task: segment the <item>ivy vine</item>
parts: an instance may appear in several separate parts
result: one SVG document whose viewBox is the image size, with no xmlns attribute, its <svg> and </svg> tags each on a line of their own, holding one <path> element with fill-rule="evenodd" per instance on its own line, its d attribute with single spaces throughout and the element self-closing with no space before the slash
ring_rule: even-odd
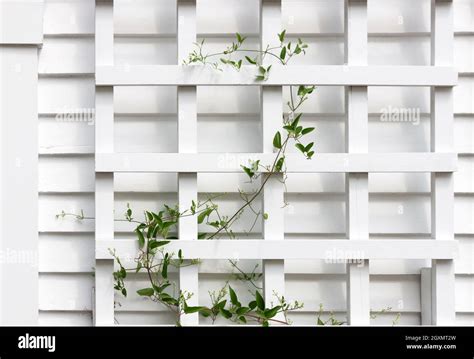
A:
<svg viewBox="0 0 474 359">
<path fill-rule="evenodd" d="M 176 316 L 176 325 L 181 325 L 181 319 L 184 314 L 198 313 L 214 322 L 220 317 L 235 323 L 256 323 L 263 326 L 268 326 L 272 323 L 289 324 L 288 313 L 302 308 L 304 304 L 297 301 L 288 302 L 284 297 L 274 292 L 275 301 L 270 303 L 266 302 L 258 282 L 261 276 L 258 272 L 258 265 L 249 273 L 239 267 L 237 261 L 228 260 L 235 278 L 247 284 L 252 299 L 247 303 L 243 303 L 239 295 L 228 280 L 221 289 L 209 293 L 211 306 L 190 306 L 188 303 L 193 294 L 179 289 L 169 275 L 170 269 L 198 265 L 199 259 L 187 259 L 180 249 L 177 254 L 166 251 L 166 245 L 177 238 L 171 235 L 176 229 L 180 219 L 184 217 L 196 217 L 197 223 L 208 227 L 210 231 L 198 233 L 198 240 L 209 240 L 221 238 L 236 239 L 232 227 L 247 209 L 256 215 L 249 232 L 259 219 L 267 220 L 269 215 L 253 208 L 253 203 L 259 198 L 269 179 L 276 174 L 284 186 L 286 179 L 286 153 L 289 145 L 294 145 L 306 159 L 311 159 L 315 153 L 314 142 L 305 142 L 305 136 L 314 131 L 314 127 L 305 127 L 300 123 L 303 113 L 299 112 L 302 105 L 315 90 L 315 86 L 289 86 L 290 98 L 287 103 L 288 111 L 283 116 L 281 129 L 274 134 L 273 141 L 275 156 L 271 165 L 262 165 L 259 160 L 251 161 L 246 166 L 242 165 L 242 170 L 252 183 L 262 177 L 259 185 L 256 190 L 250 193 L 237 189 L 243 203 L 232 215 L 223 214 L 215 202 L 216 196 L 210 196 L 204 201 L 192 202 L 188 208 L 183 209 L 165 204 L 160 212 L 145 211 L 143 220 L 137 220 L 129 204 L 123 219 L 115 219 L 136 224 L 135 232 L 138 241 L 139 251 L 135 259 L 136 265 L 132 268 L 126 268 L 114 249 L 109 251 L 117 263 L 118 269 L 113 273 L 115 290 L 126 298 L 127 294 L 126 280 L 129 273 L 146 273 L 148 281 L 147 286 L 136 291 L 138 295 L 163 305 Z M 257 67 L 256 81 L 266 81 L 270 75 L 272 65 L 264 65 L 266 57 L 275 58 L 280 65 L 288 65 L 291 59 L 301 54 L 305 55 L 308 45 L 300 38 L 294 43 L 286 40 L 286 30 L 278 34 L 279 45 L 258 50 L 243 47 L 246 37 L 237 33 L 235 41 L 221 52 L 204 53 L 205 40 L 195 44 L 195 49 L 183 63 L 187 66 L 192 65 L 210 66 L 219 71 L 224 66 L 230 66 L 239 72 L 244 62 Z M 342 325 L 331 315 L 327 321 L 321 320 L 322 306 L 317 319 L 317 325 Z M 82 210 L 79 214 L 62 212 L 56 217 L 72 216 L 79 220 L 94 219 L 85 216 Z M 243 53 L 243 59 L 233 58 L 238 53 Z"/>
</svg>

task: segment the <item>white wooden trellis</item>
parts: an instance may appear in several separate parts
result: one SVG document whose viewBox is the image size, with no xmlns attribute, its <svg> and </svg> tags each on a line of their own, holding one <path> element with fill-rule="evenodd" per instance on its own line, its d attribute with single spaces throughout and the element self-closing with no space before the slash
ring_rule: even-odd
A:
<svg viewBox="0 0 474 359">
<path fill-rule="evenodd" d="M 347 265 L 347 306 L 349 324 L 369 325 L 369 261 L 373 259 L 432 259 L 432 269 L 422 274 L 422 287 L 432 291 L 432 296 L 423 291 L 422 312 L 431 317 L 423 323 L 452 324 L 454 319 L 454 278 L 453 261 L 457 248 L 453 233 L 453 198 L 452 173 L 456 170 L 457 157 L 452 148 L 452 89 L 457 81 L 457 74 L 452 66 L 452 2 L 447 0 L 432 0 L 432 66 L 367 66 L 367 0 L 345 0 L 346 65 L 342 66 L 273 66 L 269 80 L 262 84 L 255 81 L 256 68 L 245 65 L 239 73 L 228 68 L 221 73 L 208 68 L 180 66 L 179 62 L 185 58 L 196 38 L 196 0 L 177 0 L 178 65 L 116 66 L 113 60 L 113 0 L 96 0 L 96 252 L 95 325 L 111 325 L 114 321 L 114 304 L 112 279 L 113 261 L 108 248 L 114 248 L 119 256 L 133 256 L 137 250 L 137 243 L 127 240 L 114 240 L 113 209 L 113 173 L 118 172 L 178 172 L 179 205 L 186 207 L 197 197 L 197 173 L 240 172 L 240 165 L 221 167 L 220 161 L 226 154 L 197 153 L 196 86 L 208 85 L 261 86 L 261 110 L 263 141 L 262 154 L 235 154 L 236 158 L 260 159 L 264 165 L 273 159 L 272 137 L 281 124 L 282 108 L 282 85 L 346 86 L 346 153 L 317 154 L 310 162 L 295 155 L 287 155 L 288 172 L 306 173 L 327 172 L 346 173 L 346 205 L 347 239 L 293 240 L 285 242 L 282 203 L 284 191 L 276 176 L 269 181 L 263 196 L 263 208 L 270 218 L 263 223 L 263 239 L 227 241 L 197 241 L 197 223 L 192 218 L 181 221 L 178 228 L 180 240 L 170 243 L 170 250 L 182 249 L 187 258 L 216 259 L 264 259 L 264 293 L 267 301 L 274 301 L 273 292 L 284 295 L 284 259 L 329 259 L 326 254 L 336 249 L 359 254 L 358 259 L 364 259 L 364 267 Z M 178 154 L 147 153 L 113 153 L 113 86 L 147 85 L 164 86 L 178 86 Z M 368 218 L 368 175 L 377 172 L 432 172 L 432 240 L 370 240 Z M 368 86 L 428 86 L 432 88 L 432 153 L 368 153 Z M 281 0 L 261 0 L 261 44 L 268 44 L 281 30 Z M 198 305 L 198 267 L 188 267 L 179 271 L 180 289 L 193 292 L 192 305 Z M 199 325 L 198 315 L 194 314 L 183 317 L 183 325 Z"/>
<path fill-rule="evenodd" d="M 368 217 L 369 213 L 368 172 L 354 173 L 348 172 L 346 176 L 346 235 L 351 240 L 369 240 L 369 228 Z M 346 149 L 348 153 L 368 153 L 368 86 L 347 86 L 346 91 Z M 347 65 L 357 65 L 362 66 L 367 65 L 367 0 L 345 0 L 345 60 Z M 362 265 L 351 263 L 347 263 L 347 316 L 348 324 L 355 325 L 368 325 L 370 320 L 369 273 L 369 261 L 365 259 Z"/>
<path fill-rule="evenodd" d="M 197 153 L 197 116 L 196 95 L 197 91 L 196 86 L 180 86 L 178 90 L 178 153 Z M 177 20 L 178 62 L 186 58 L 188 54 L 192 51 L 193 45 L 196 41 L 196 0 L 177 0 Z M 179 209 L 188 208 L 193 200 L 197 203 L 197 172 L 183 172 L 178 173 L 178 183 Z M 190 306 L 198 306 L 198 266 L 188 266 L 180 269 L 179 278 L 180 290 L 193 294 L 188 303 Z M 196 218 L 192 217 L 180 218 L 178 231 L 180 239 L 196 239 L 198 228 Z M 184 315 L 181 321 L 181 325 L 199 325 L 198 313 Z"/>
</svg>

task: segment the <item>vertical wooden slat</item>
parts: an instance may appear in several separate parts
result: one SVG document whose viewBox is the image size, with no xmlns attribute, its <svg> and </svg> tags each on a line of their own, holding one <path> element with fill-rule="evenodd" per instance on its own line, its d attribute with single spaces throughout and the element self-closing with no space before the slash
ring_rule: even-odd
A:
<svg viewBox="0 0 474 359">
<path fill-rule="evenodd" d="M 263 220 L 263 240 L 284 240 L 284 212 L 283 208 L 284 200 L 284 187 L 281 182 L 283 178 L 281 175 L 273 175 L 266 183 L 263 193 L 263 212 L 268 215 L 268 219 Z M 263 148 L 263 153 L 274 153 L 273 138 L 276 132 L 282 129 L 282 89 L 279 85 L 274 87 L 265 87 L 261 89 L 261 109 Z M 267 45 L 279 45 L 277 34 L 281 32 L 281 0 L 261 0 L 261 12 L 260 16 L 261 34 L 261 48 L 265 49 Z M 284 260 L 264 260 L 263 265 L 264 283 L 264 296 L 266 305 L 276 304 L 278 300 L 277 296 L 284 296 L 285 289 Z M 273 64 L 275 59 L 265 58 L 265 64 Z"/>
<path fill-rule="evenodd" d="M 179 153 L 197 153 L 197 122 L 196 89 L 195 85 L 187 87 L 178 87 L 178 149 Z M 193 49 L 193 45 L 196 41 L 196 0 L 177 0 L 177 18 L 178 66 L 182 62 Z M 179 207 L 181 211 L 190 207 L 193 200 L 197 201 L 197 173 L 178 173 L 178 197 Z M 180 269 L 179 273 L 180 289 L 185 292 L 193 294 L 187 304 L 191 306 L 197 306 L 199 294 L 198 291 L 198 266 L 188 266 Z M 179 238 L 185 240 L 196 239 L 198 230 L 196 218 L 192 216 L 181 218 L 178 226 Z M 185 314 L 181 319 L 181 325 L 199 325 L 199 313 Z M 186 253 L 182 254 L 186 257 Z"/>
<path fill-rule="evenodd" d="M 439 240 L 454 240 L 454 198 L 453 173 L 432 173 L 431 178 L 431 214 L 432 238 Z M 454 296 L 455 288 L 454 265 L 453 260 L 433 260 L 432 265 L 432 284 L 431 288 L 432 294 L 432 325 L 453 325 L 455 318 L 455 303 Z M 432 56 L 431 61 L 432 66 L 453 66 L 453 8 L 452 1 L 444 0 L 431 0 L 431 52 Z M 453 152 L 453 87 L 433 87 L 431 91 L 431 152 Z"/>
<path fill-rule="evenodd" d="M 96 241 L 103 240 L 110 240 L 114 238 L 114 177 L 113 173 L 96 173 L 95 196 L 95 210 L 96 214 L 95 227 Z M 95 325 L 114 325 L 114 300 L 113 277 L 113 260 L 96 260 L 95 271 L 95 296 L 94 321 Z M 113 153 L 113 127 L 114 121 L 113 98 L 113 87 L 96 87 L 96 95 L 95 102 L 96 110 L 95 133 L 95 153 Z M 103 65 L 113 65 L 113 36 L 114 31 L 113 22 L 113 1 L 96 0 L 96 21 L 95 60 L 96 66 Z"/>
<path fill-rule="evenodd" d="M 431 299 L 432 281 L 432 277 L 431 268 L 421 268 L 421 287 L 420 285 L 421 292 L 420 294 L 421 298 L 421 325 L 432 325 L 432 303 Z"/>
<path fill-rule="evenodd" d="M 0 326 L 38 326 L 39 293 L 38 258 L 38 70 L 38 47 L 43 43 L 43 15 L 44 5 L 42 1 L 30 2 L 0 2 L 0 228 Z"/>
<path fill-rule="evenodd" d="M 349 240 L 363 240 L 369 238 L 368 219 L 368 173 L 347 173 L 345 178 L 346 184 L 346 232 Z M 357 86 L 348 86 L 346 90 L 346 109 L 347 113 L 345 138 L 346 142 L 346 149 L 348 153 L 368 153 L 368 94 L 367 87 Z M 367 65 L 367 0 L 345 0 L 345 61 L 347 65 Z M 369 269 L 369 261 L 365 260 L 362 264 L 354 263 L 347 263 L 347 315 L 348 323 L 352 325 L 370 325 Z"/>
</svg>

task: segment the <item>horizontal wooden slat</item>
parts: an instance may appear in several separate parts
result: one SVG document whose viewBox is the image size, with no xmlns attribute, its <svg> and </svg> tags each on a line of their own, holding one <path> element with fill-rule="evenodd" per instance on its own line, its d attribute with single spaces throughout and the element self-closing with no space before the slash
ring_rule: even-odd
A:
<svg viewBox="0 0 474 359">
<path fill-rule="evenodd" d="M 176 253 L 181 249 L 185 258 L 214 259 L 323 259 L 330 261 L 349 259 L 452 259 L 457 255 L 457 241 L 415 240 L 300 240 L 268 241 L 258 240 L 188 240 L 172 241 L 165 247 L 166 251 Z M 137 241 L 131 240 L 105 240 L 96 242 L 96 259 L 111 259 L 110 249 L 115 249 L 118 256 L 126 257 L 135 256 L 138 252 Z"/>
<path fill-rule="evenodd" d="M 356 154 L 336 153 L 323 153 L 315 155 L 310 161 L 306 159 L 300 154 L 290 154 L 286 155 L 287 172 L 307 173 L 322 172 L 332 173 L 339 172 L 450 172 L 457 170 L 457 155 L 453 153 L 385 153 Z M 197 172 L 201 173 L 210 172 L 229 173 L 242 172 L 241 165 L 248 165 L 249 160 L 260 160 L 262 165 L 267 166 L 271 165 L 275 158 L 275 154 L 235 153 L 211 153 L 189 154 L 165 153 L 127 153 L 103 154 L 97 153 L 96 158 L 96 172 Z"/>
<path fill-rule="evenodd" d="M 365 259 L 452 259 L 457 256 L 458 246 L 457 241 L 438 241 L 426 239 L 392 240 L 349 240 L 343 239 L 266 241 L 258 239 L 246 240 L 204 240 L 200 241 L 190 240 L 171 241 L 166 247 L 166 251 L 176 253 L 181 249 L 185 258 L 213 259 L 323 259 L 329 261 L 340 261 L 346 259 L 356 260 Z M 137 240 L 106 240 L 96 242 L 96 259 L 111 259 L 110 250 L 115 250 L 118 257 L 130 258 L 138 253 Z"/>
<path fill-rule="evenodd" d="M 96 82 L 97 86 L 122 85 L 160 85 L 164 86 L 189 85 L 205 86 L 210 85 L 304 85 L 333 86 L 342 86 L 347 85 L 358 86 L 454 86 L 457 82 L 457 72 L 451 67 L 413 66 L 275 66 L 271 69 L 271 74 L 267 81 L 256 81 L 255 76 L 259 73 L 255 66 L 243 66 L 240 71 L 226 68 L 221 71 L 217 71 L 209 66 L 144 65 L 128 66 L 117 65 L 115 66 L 98 66 L 96 70 Z"/>
</svg>

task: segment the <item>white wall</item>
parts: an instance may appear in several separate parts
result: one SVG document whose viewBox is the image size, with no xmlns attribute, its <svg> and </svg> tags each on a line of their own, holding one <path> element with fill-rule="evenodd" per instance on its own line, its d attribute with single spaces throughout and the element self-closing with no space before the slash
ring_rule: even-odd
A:
<svg viewBox="0 0 474 359">
<path fill-rule="evenodd" d="M 62 210 L 77 212 L 82 208 L 87 215 L 94 216 L 94 127 L 84 122 L 59 122 L 54 118 L 58 112 L 94 107 L 94 0 L 46 0 L 44 19 L 44 43 L 39 56 L 39 310 L 39 323 L 43 325 L 91 325 L 94 256 L 93 221 L 55 220 L 54 215 Z M 455 92 L 455 146 L 460 155 L 459 171 L 455 175 L 455 232 L 461 248 L 460 258 L 456 262 L 456 318 L 458 324 L 474 325 L 474 181 L 474 135 L 473 80 L 474 0 L 455 0 L 455 62 L 460 72 L 460 80 Z M 430 0 L 371 0 L 369 4 L 369 64 L 430 65 Z M 176 88 L 117 88 L 115 92 L 115 144 L 117 152 L 173 152 L 177 151 L 176 116 Z M 115 60 L 117 64 L 176 64 L 175 0 L 115 0 Z M 230 88 L 198 88 L 199 152 L 244 152 L 261 151 L 257 89 Z M 429 151 L 429 88 L 369 88 L 369 150 L 375 152 L 407 152 Z M 373 238 L 430 237 L 430 184 L 428 174 L 371 174 L 369 178 L 370 196 L 370 231 Z M 292 205 L 285 210 L 285 237 L 343 237 L 345 229 L 344 208 L 344 176 L 340 174 L 290 175 L 287 198 Z M 283 17 L 289 36 L 301 35 L 310 45 L 308 55 L 294 63 L 317 64 L 342 64 L 344 60 L 343 29 L 343 0 L 288 0 L 283 2 Z M 305 301 L 305 309 L 291 316 L 296 324 L 315 324 L 315 311 L 320 303 L 343 319 L 345 315 L 345 270 L 343 265 L 318 262 L 287 261 L 286 266 L 287 298 Z M 378 316 L 374 324 L 390 324 L 396 312 L 401 312 L 400 324 L 420 324 L 420 268 L 429 264 L 422 261 L 371 261 L 371 308 L 375 310 L 391 306 L 395 312 Z M 249 45 L 258 46 L 258 1 L 251 0 L 218 0 L 198 0 L 198 34 L 208 40 L 208 49 L 221 48 L 230 41 L 236 31 L 249 34 Z M 315 96 L 305 106 L 305 121 L 317 127 L 313 135 L 317 152 L 344 152 L 344 105 L 343 88 L 326 87 L 317 89 Z M 118 174 L 115 185 L 116 216 L 120 215 L 129 201 L 135 210 L 156 208 L 164 202 L 176 202 L 176 175 Z M 120 324 L 145 324 L 172 323 L 173 319 L 161 308 L 137 298 L 118 299 L 122 304 L 115 312 Z M 227 277 L 225 263 L 205 262 L 200 269 L 200 301 L 205 305 L 207 291 L 223 283 Z M 389 106 L 420 108 L 423 116 L 419 125 L 380 122 L 380 109 Z M 242 177 L 198 175 L 199 192 L 235 191 Z M 231 196 L 229 200 L 218 202 L 225 212 L 237 207 L 237 195 Z M 116 238 L 130 237 L 130 227 L 116 225 Z M 146 280 L 138 275 L 132 286 L 138 286 Z"/>
</svg>

